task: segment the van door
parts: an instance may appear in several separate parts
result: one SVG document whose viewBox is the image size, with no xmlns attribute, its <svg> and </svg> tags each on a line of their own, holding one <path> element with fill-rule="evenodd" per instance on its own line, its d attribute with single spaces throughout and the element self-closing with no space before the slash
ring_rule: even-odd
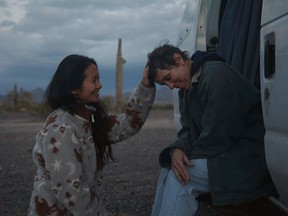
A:
<svg viewBox="0 0 288 216">
<path fill-rule="evenodd" d="M 265 0 L 263 2 L 260 54 L 261 93 L 262 97 L 262 104 L 265 127 L 266 127 L 265 144 L 266 158 L 268 167 L 276 187 L 280 195 L 279 201 L 287 211 L 288 206 L 288 121 L 288 64 L 288 9 L 286 0 L 279 0 L 275 1 Z"/>
</svg>

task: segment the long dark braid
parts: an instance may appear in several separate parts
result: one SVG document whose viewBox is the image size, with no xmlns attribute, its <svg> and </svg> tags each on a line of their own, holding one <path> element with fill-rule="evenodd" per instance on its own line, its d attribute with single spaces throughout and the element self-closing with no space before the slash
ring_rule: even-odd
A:
<svg viewBox="0 0 288 216">
<path fill-rule="evenodd" d="M 111 143 L 108 138 L 108 125 L 109 121 L 108 116 L 108 112 L 104 103 L 100 101 L 98 101 L 96 105 L 96 109 L 92 114 L 90 119 L 92 128 L 92 134 L 96 151 L 97 165 L 97 169 L 99 170 L 103 169 L 105 165 L 109 162 L 109 158 L 113 161 L 115 160 L 114 159 L 112 151 Z"/>
</svg>

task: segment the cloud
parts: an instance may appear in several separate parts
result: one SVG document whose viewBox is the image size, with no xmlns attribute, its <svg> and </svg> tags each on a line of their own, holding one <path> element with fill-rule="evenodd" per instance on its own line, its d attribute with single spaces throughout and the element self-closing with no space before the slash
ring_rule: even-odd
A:
<svg viewBox="0 0 288 216">
<path fill-rule="evenodd" d="M 124 71 L 127 75 L 125 82 L 129 86 L 137 82 L 141 75 L 141 69 L 145 64 L 147 53 L 162 41 L 167 39 L 175 45 L 180 23 L 185 6 L 187 0 L 148 0 L 144 1 L 124 0 L 85 0 L 81 1 L 71 0 L 49 0 L 45 1 L 31 0 L 0 0 L 0 48 L 1 52 L 0 63 L 0 94 L 6 93 L 16 84 L 28 90 L 38 87 L 45 88 L 59 62 L 68 54 L 77 53 L 93 57 L 103 70 L 102 80 L 111 79 L 115 70 L 118 39 L 122 37 L 122 53 L 127 62 L 124 66 Z M 113 82 L 107 82 L 111 91 L 115 88 Z M 139 76 L 134 75 L 136 69 Z"/>
</svg>

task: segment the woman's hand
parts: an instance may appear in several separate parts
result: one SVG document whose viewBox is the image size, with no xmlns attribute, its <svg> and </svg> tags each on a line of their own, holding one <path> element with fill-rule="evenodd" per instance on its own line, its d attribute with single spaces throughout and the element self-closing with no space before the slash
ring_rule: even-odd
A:
<svg viewBox="0 0 288 216">
<path fill-rule="evenodd" d="M 141 82 L 144 87 L 151 88 L 155 86 L 155 84 L 150 82 L 150 80 L 148 78 L 148 71 L 149 69 L 147 65 L 144 69 L 142 78 Z"/>
<path fill-rule="evenodd" d="M 183 151 L 177 148 L 175 148 L 171 153 L 172 167 L 173 172 L 174 170 L 175 175 L 182 184 L 186 184 L 189 182 L 190 178 L 189 174 L 185 166 L 185 165 L 192 166 L 194 166 Z"/>
</svg>

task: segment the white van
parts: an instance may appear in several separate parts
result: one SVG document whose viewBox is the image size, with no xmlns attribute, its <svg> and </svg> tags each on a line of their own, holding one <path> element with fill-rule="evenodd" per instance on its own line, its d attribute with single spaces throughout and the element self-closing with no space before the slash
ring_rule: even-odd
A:
<svg viewBox="0 0 288 216">
<path fill-rule="evenodd" d="M 265 140 L 265 147 L 267 164 L 280 197 L 270 197 L 270 200 L 286 211 L 288 212 L 288 0 L 249 0 L 245 1 L 241 0 L 188 0 L 181 24 L 179 34 L 176 45 L 182 50 L 187 51 L 192 55 L 196 50 L 217 51 L 226 59 L 227 63 L 246 76 L 261 92 L 264 121 L 266 129 Z M 179 128 L 178 92 L 174 90 L 173 94 L 175 125 Z"/>
</svg>

